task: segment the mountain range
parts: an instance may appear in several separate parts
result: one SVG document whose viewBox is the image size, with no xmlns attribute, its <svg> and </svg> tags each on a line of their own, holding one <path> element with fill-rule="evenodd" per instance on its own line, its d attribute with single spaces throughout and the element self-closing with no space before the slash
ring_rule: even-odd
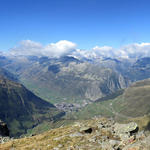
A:
<svg viewBox="0 0 150 150">
<path fill-rule="evenodd" d="M 116 60 L 103 60 L 99 62 L 91 62 L 83 60 L 79 60 L 73 57 L 68 56 L 62 57 L 58 59 L 54 58 L 42 57 L 39 58 L 35 56 L 16 58 L 4 58 L 0 59 L 0 64 L 3 64 L 3 68 L 7 69 L 12 73 L 16 75 L 19 81 L 23 84 L 29 89 L 42 98 L 46 99 L 46 100 L 54 103 L 59 102 L 82 102 L 82 100 L 93 101 L 97 99 L 112 93 L 119 89 L 126 88 L 129 84 L 131 82 L 118 71 L 114 70 L 119 66 L 115 66 L 114 65 L 115 69 L 105 66 L 112 62 L 116 64 Z M 121 65 L 125 65 L 122 62 Z"/>
<path fill-rule="evenodd" d="M 31 56 L 1 56 L 0 59 L 0 100 L 1 100 L 0 107 L 1 108 L 0 119 L 6 122 L 11 132 L 10 131 L 11 136 L 19 136 L 22 134 L 27 133 L 27 130 L 36 127 L 45 122 L 50 122 L 56 120 L 61 120 L 61 117 L 65 115 L 64 111 L 68 112 L 67 107 L 60 110 L 57 106 L 68 103 L 71 103 L 73 107 L 80 105 L 76 111 L 78 112 L 67 113 L 65 119 L 69 120 L 76 119 L 84 119 L 89 118 L 95 115 L 103 115 L 109 117 L 114 117 L 119 120 L 132 119 L 130 118 L 149 114 L 149 103 L 148 99 L 149 85 L 148 86 L 149 80 L 143 80 L 149 78 L 150 78 L 149 66 L 150 68 L 150 58 L 146 57 L 137 59 L 117 59 L 105 57 L 96 59 L 81 59 L 71 56 L 64 56 L 59 58 L 55 58 Z M 137 87 L 138 83 L 142 86 Z M 135 81 L 142 80 L 144 81 L 135 82 Z"/>
<path fill-rule="evenodd" d="M 41 57 L 33 56 L 8 57 L 2 56 L 4 57 L 0 57 L 0 65 L 4 68 L 10 72 L 15 75 L 18 80 L 37 95 L 42 98 L 52 103 L 63 102 L 77 103 L 80 102 L 82 103 L 83 100 L 90 101 L 94 101 L 100 98 L 108 95 L 120 89 L 128 87 L 130 83 L 139 80 L 145 79 L 150 77 L 149 66 L 149 62 L 150 62 L 148 57 L 137 59 L 138 60 L 132 59 L 127 59 L 101 58 L 93 60 L 78 59 L 72 56 L 65 56 L 58 58 Z"/>
</svg>

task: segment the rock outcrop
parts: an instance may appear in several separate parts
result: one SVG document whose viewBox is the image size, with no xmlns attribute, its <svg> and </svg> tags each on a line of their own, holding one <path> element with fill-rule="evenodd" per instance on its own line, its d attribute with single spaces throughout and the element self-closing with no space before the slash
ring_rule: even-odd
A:
<svg viewBox="0 0 150 150">
<path fill-rule="evenodd" d="M 9 130 L 6 123 L 4 123 L 1 119 L 0 122 L 0 143 L 8 142 L 10 140 L 9 135 Z"/>
<path fill-rule="evenodd" d="M 7 124 L 0 120 L 0 136 L 9 136 L 9 130 L 7 126 Z"/>
</svg>

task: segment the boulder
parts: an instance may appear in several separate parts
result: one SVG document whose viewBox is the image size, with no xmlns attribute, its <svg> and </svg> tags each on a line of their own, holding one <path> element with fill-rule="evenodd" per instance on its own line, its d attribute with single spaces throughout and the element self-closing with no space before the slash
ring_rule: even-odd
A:
<svg viewBox="0 0 150 150">
<path fill-rule="evenodd" d="M 114 129 L 115 133 L 119 136 L 123 134 L 128 134 L 130 136 L 137 132 L 138 132 L 138 125 L 134 122 L 130 122 L 132 123 L 125 124 L 121 124 L 117 123 L 114 125 Z"/>
</svg>

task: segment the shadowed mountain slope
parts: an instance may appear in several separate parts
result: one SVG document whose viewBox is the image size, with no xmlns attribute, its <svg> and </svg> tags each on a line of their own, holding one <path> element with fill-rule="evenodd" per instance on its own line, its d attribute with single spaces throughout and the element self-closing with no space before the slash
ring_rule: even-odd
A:
<svg viewBox="0 0 150 150">
<path fill-rule="evenodd" d="M 50 121 L 60 117 L 65 114 L 64 113 L 57 110 L 55 106 L 47 102 L 36 96 L 35 95 L 20 84 L 9 80 L 1 76 L 0 77 L 0 118 L 7 123 L 8 127 L 10 130 L 10 135 L 13 136 L 18 136 L 26 132 L 26 130 L 35 126 L 46 120 Z"/>
</svg>

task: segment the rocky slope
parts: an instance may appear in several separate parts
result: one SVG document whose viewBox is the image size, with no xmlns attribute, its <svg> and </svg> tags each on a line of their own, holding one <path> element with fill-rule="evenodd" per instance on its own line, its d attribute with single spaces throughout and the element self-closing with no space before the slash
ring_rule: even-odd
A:
<svg viewBox="0 0 150 150">
<path fill-rule="evenodd" d="M 13 81 L 7 79 L 2 76 L 0 76 L 0 117 L 3 121 L 7 123 L 8 127 L 10 130 L 10 135 L 13 136 L 18 136 L 26 132 L 27 130 L 28 129 L 33 127 L 37 125 L 46 120 L 50 121 L 60 117 L 65 114 L 64 113 L 60 111 L 53 105 L 47 102 L 36 96 L 22 85 Z"/>
<path fill-rule="evenodd" d="M 100 117 L 96 117 L 92 119 L 84 121 L 76 122 L 72 125 L 59 128 L 51 130 L 42 134 L 30 137 L 27 137 L 20 139 L 13 140 L 0 145 L 0 149 L 6 149 L 4 150 L 11 149 L 20 150 L 20 149 L 24 150 L 28 149 L 29 150 L 37 149 L 48 150 L 103 150 L 149 150 L 150 148 L 150 137 L 149 132 L 141 130 L 139 130 L 138 126 L 135 122 L 131 122 L 127 124 L 120 124 L 115 122 L 111 119 L 108 119 Z"/>
</svg>

